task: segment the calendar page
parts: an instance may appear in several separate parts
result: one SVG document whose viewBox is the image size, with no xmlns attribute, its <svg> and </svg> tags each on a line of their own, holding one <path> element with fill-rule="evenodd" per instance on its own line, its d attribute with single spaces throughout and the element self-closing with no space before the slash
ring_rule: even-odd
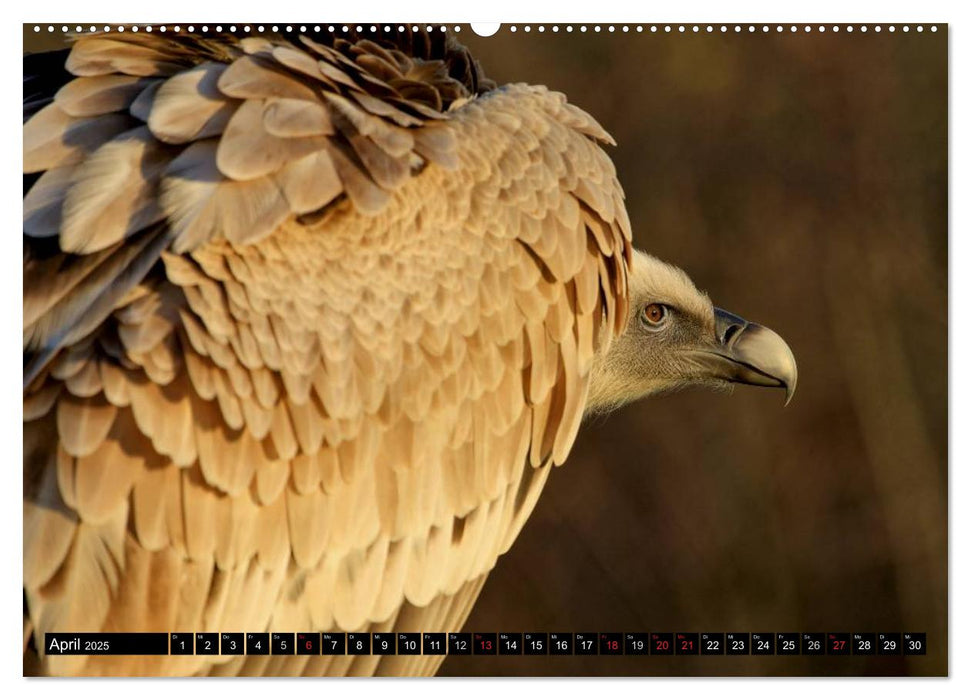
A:
<svg viewBox="0 0 971 700">
<path fill-rule="evenodd" d="M 944 23 L 327 23 L 324 9 L 318 23 L 28 23 L 23 25 L 23 675 L 28 676 L 946 676 L 948 672 L 948 25 Z"/>
</svg>

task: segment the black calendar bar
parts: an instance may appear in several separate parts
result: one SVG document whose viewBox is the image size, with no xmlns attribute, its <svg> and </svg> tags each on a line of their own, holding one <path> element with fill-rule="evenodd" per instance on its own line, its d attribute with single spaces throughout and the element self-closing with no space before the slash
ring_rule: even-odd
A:
<svg viewBox="0 0 971 700">
<path fill-rule="evenodd" d="M 473 654 L 478 655 L 497 655 L 498 651 L 497 633 L 479 632 L 472 635 L 473 647 Z"/>
<path fill-rule="evenodd" d="M 49 655 L 169 655 L 169 633 L 45 633 L 44 650 Z"/>
<path fill-rule="evenodd" d="M 498 636 L 498 646 L 499 654 L 504 655 L 521 655 L 523 652 L 523 637 L 522 633 L 517 633 L 501 632 Z"/>
<path fill-rule="evenodd" d="M 296 633 L 297 640 L 296 647 L 297 654 L 304 655 L 317 655 L 322 653 L 321 638 L 321 633 Z"/>
<path fill-rule="evenodd" d="M 397 653 L 396 648 L 396 641 L 394 633 L 388 632 L 383 633 L 373 633 L 371 648 L 374 655 L 394 655 Z"/>
<path fill-rule="evenodd" d="M 295 653 L 296 646 L 294 641 L 295 637 L 295 633 L 282 633 L 276 632 L 271 634 L 271 650 L 273 655 L 291 655 Z"/>
<path fill-rule="evenodd" d="M 676 655 L 699 655 L 700 641 L 698 633 L 676 633 L 674 643 L 674 650 Z"/>
<path fill-rule="evenodd" d="M 424 633 L 421 637 L 421 653 L 425 655 L 445 655 L 447 647 L 447 639 L 445 633 Z"/>
<path fill-rule="evenodd" d="M 544 632 L 526 632 L 524 635 L 524 654 L 529 655 L 549 655 L 549 634 Z"/>
<path fill-rule="evenodd" d="M 644 631 L 637 633 L 628 633 L 624 634 L 624 653 L 627 655 L 645 655 L 649 654 L 650 642 L 650 635 Z"/>
<path fill-rule="evenodd" d="M 700 634 L 700 653 L 703 655 L 726 655 L 725 647 L 726 635 L 722 632 L 708 632 Z"/>
<path fill-rule="evenodd" d="M 920 632 L 733 632 L 727 633 L 697 632 L 487 632 L 470 633 L 366 632 L 255 633 L 174 632 L 170 633 L 45 633 L 45 652 L 49 655 L 370 655 L 474 655 L 497 656 L 519 655 L 680 656 L 763 656 L 815 655 L 834 657 L 904 655 L 927 655 L 926 633 Z"/>
<path fill-rule="evenodd" d="M 751 653 L 754 655 L 773 655 L 776 653 L 775 642 L 775 637 L 774 633 L 765 633 L 753 632 L 751 635 Z"/>
<path fill-rule="evenodd" d="M 192 633 L 170 633 L 170 654 L 175 655 L 194 655 L 194 641 Z"/>
</svg>

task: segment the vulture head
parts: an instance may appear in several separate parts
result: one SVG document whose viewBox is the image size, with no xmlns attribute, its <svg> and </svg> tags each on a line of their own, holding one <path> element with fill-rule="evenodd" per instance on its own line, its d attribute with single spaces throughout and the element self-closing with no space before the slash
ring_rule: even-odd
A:
<svg viewBox="0 0 971 700">
<path fill-rule="evenodd" d="M 693 386 L 727 389 L 734 383 L 783 388 L 788 402 L 797 387 L 797 369 L 793 354 L 783 339 L 772 330 L 715 307 L 706 294 L 698 290 L 685 272 L 642 252 L 635 250 L 629 281 L 629 305 L 626 331 L 594 359 L 586 413 L 605 412 L 640 398 Z"/>
</svg>

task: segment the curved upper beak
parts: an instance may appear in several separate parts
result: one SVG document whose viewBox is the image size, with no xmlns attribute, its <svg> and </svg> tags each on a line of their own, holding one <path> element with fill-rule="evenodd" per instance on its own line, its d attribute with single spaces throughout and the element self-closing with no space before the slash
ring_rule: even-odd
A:
<svg viewBox="0 0 971 700">
<path fill-rule="evenodd" d="M 785 388 L 787 405 L 790 401 L 797 385 L 797 366 L 790 348 L 780 336 L 770 329 L 737 316 L 721 309 L 715 308 L 716 342 L 715 347 L 703 349 L 699 358 L 715 377 L 728 381 L 753 385 Z"/>
</svg>

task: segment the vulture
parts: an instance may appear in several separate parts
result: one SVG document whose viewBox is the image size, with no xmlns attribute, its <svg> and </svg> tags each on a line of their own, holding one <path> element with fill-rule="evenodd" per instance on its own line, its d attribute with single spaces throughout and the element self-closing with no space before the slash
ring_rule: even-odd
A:
<svg viewBox="0 0 971 700">
<path fill-rule="evenodd" d="M 45 632 L 154 632 L 459 631 L 497 558 L 513 545 L 553 468 L 566 460 L 585 414 L 608 411 L 638 398 L 689 386 L 726 387 L 735 382 L 795 391 L 796 362 L 780 335 L 715 307 L 681 270 L 634 249 L 622 190 L 605 146 L 615 143 L 594 118 L 545 86 L 496 85 L 451 34 L 406 29 L 398 32 L 268 35 L 110 32 L 75 37 L 69 50 L 24 56 L 23 198 L 23 652 L 25 673 L 35 675 L 434 675 L 443 656 L 56 656 L 43 653 Z"/>
</svg>

